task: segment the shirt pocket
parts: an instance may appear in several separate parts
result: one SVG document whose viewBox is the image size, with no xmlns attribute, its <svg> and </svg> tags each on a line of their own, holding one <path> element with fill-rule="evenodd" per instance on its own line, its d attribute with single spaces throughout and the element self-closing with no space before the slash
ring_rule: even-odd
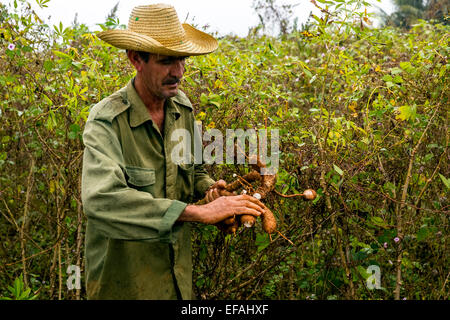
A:
<svg viewBox="0 0 450 320">
<path fill-rule="evenodd" d="M 154 186 L 156 179 L 155 173 L 155 169 L 149 168 L 145 168 L 126 166 L 125 169 L 126 177 L 128 186 L 135 189 L 153 194 L 154 190 Z"/>
<path fill-rule="evenodd" d="M 193 200 L 194 194 L 194 164 L 178 164 L 177 187 L 179 194 L 179 200 L 190 204 Z"/>
</svg>

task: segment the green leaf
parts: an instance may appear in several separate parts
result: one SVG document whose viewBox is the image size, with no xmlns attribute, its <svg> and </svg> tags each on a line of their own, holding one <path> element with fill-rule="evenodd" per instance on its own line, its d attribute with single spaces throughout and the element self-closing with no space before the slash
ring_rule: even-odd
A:
<svg viewBox="0 0 450 320">
<path fill-rule="evenodd" d="M 199 256 L 201 260 L 203 260 L 207 257 L 208 251 L 207 253 L 207 249 L 205 245 L 202 245 L 201 249 L 200 247 Z"/>
<path fill-rule="evenodd" d="M 48 72 L 50 72 L 52 70 L 53 66 L 53 62 L 49 60 L 46 60 L 43 65 L 44 69 Z"/>
<path fill-rule="evenodd" d="M 77 124 L 71 124 L 69 127 L 70 131 L 71 131 L 75 133 L 81 132 L 80 131 L 81 129 L 79 125 Z"/>
<path fill-rule="evenodd" d="M 305 68 L 306 69 L 303 69 L 304 72 L 307 77 L 311 78 L 313 76 L 311 72 Z"/>
<path fill-rule="evenodd" d="M 393 82 L 389 81 L 387 83 L 386 81 L 386 86 L 389 88 L 393 87 L 395 84 Z"/>
<path fill-rule="evenodd" d="M 203 106 L 207 105 L 208 103 L 208 96 L 207 98 L 206 94 L 202 93 L 200 97 L 200 105 Z"/>
<path fill-rule="evenodd" d="M 31 52 L 32 50 L 33 49 L 29 46 L 25 46 L 20 49 L 24 52 Z"/>
<path fill-rule="evenodd" d="M 398 84 L 403 83 L 403 80 L 401 76 L 397 75 L 398 76 L 394 77 L 393 82 Z"/>
<path fill-rule="evenodd" d="M 382 218 L 375 216 L 370 218 L 371 222 L 378 226 L 379 226 L 383 228 L 387 228 L 388 226 L 388 225 Z"/>
<path fill-rule="evenodd" d="M 220 103 L 215 101 L 210 100 L 209 103 L 217 107 L 218 108 L 220 108 Z"/>
<path fill-rule="evenodd" d="M 398 74 L 403 72 L 403 70 L 397 67 L 395 67 L 391 69 L 391 73 L 394 75 Z"/>
<path fill-rule="evenodd" d="M 448 179 L 443 176 L 443 175 L 439 173 L 439 175 L 442 181 L 448 190 L 450 187 L 450 178 L 448 178 Z"/>
<path fill-rule="evenodd" d="M 392 82 L 393 80 L 392 76 L 390 75 L 385 75 L 382 79 L 383 81 L 388 82 Z"/>
<path fill-rule="evenodd" d="M 414 67 L 412 66 L 410 62 L 400 62 L 400 67 L 408 73 L 412 73 L 414 71 Z"/>
<path fill-rule="evenodd" d="M 426 239 L 429 235 L 429 228 L 428 228 L 425 226 L 424 226 L 420 228 L 416 235 L 417 239 L 417 241 L 422 241 Z"/>
<path fill-rule="evenodd" d="M 53 53 L 57 56 L 63 59 L 67 59 L 72 60 L 72 57 L 69 55 L 60 51 L 54 50 L 53 49 Z"/>
<path fill-rule="evenodd" d="M 393 197 L 396 191 L 396 187 L 395 184 L 394 184 L 390 182 L 386 182 L 383 187 L 384 189 L 384 190 L 388 191 L 390 196 Z"/>
<path fill-rule="evenodd" d="M 76 132 L 70 131 L 68 134 L 68 138 L 72 140 L 76 139 L 78 135 L 77 134 Z"/>
<path fill-rule="evenodd" d="M 45 94 L 43 93 L 41 93 L 42 96 L 47 103 L 48 105 L 52 106 L 53 104 L 52 100 Z"/>
<path fill-rule="evenodd" d="M 199 287 L 200 287 L 204 284 L 205 280 L 204 278 L 199 278 L 196 282 L 196 286 Z"/>
<path fill-rule="evenodd" d="M 313 14 L 311 15 L 313 19 L 315 19 L 318 23 L 319 25 L 323 23 L 323 20 L 317 16 Z"/>
<path fill-rule="evenodd" d="M 398 108 L 399 113 L 396 117 L 396 119 L 399 119 L 403 121 L 406 120 L 410 120 L 408 119 L 414 120 L 416 116 L 416 105 L 405 105 Z"/>
<path fill-rule="evenodd" d="M 270 243 L 270 241 L 269 237 L 267 233 L 257 233 L 256 236 L 255 244 L 257 245 L 257 252 L 259 252 L 265 249 Z"/>
</svg>

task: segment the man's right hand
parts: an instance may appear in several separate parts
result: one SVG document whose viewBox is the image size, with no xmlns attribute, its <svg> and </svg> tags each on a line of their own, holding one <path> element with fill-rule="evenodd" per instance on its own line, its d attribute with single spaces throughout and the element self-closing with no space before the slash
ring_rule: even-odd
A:
<svg viewBox="0 0 450 320">
<path fill-rule="evenodd" d="M 237 195 L 235 196 L 222 196 L 204 205 L 188 205 L 178 219 L 180 221 L 185 221 L 198 222 L 206 224 L 214 224 L 236 215 L 248 214 L 256 217 L 264 213 L 264 205 L 257 199 L 248 195 Z"/>
</svg>

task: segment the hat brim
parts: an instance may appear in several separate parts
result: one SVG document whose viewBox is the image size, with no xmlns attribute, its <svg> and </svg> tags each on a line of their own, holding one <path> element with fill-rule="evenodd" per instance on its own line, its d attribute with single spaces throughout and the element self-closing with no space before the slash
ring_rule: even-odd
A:
<svg viewBox="0 0 450 320">
<path fill-rule="evenodd" d="M 166 46 L 149 36 L 128 30 L 115 29 L 102 31 L 96 35 L 104 41 L 118 48 L 131 50 L 140 51 L 172 56 L 190 56 L 207 54 L 212 52 L 217 49 L 218 45 L 217 40 L 208 34 L 197 29 L 188 24 L 183 23 L 182 26 L 186 35 L 185 40 L 181 41 L 177 44 L 167 45 Z"/>
</svg>

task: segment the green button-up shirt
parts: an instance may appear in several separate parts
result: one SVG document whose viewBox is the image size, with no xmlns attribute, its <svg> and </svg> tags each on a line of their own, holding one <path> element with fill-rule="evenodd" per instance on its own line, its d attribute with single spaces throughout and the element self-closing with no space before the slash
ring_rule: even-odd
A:
<svg viewBox="0 0 450 320">
<path fill-rule="evenodd" d="M 201 164 L 177 164 L 172 161 L 171 153 L 178 141 L 172 141 L 172 132 L 177 129 L 186 129 L 191 136 L 191 146 L 193 151 L 195 123 L 190 101 L 181 91 L 174 97 L 166 100 L 165 107 L 164 133 L 160 133 L 157 125 L 153 123 L 150 114 L 130 81 L 125 87 L 100 102 L 92 108 L 83 133 L 85 148 L 83 162 L 82 185 L 82 199 L 87 221 L 85 253 L 86 261 L 86 283 L 88 299 L 192 299 L 192 266 L 190 224 L 176 221 L 187 205 L 196 198 L 200 198 L 214 181 L 206 173 Z"/>
</svg>

